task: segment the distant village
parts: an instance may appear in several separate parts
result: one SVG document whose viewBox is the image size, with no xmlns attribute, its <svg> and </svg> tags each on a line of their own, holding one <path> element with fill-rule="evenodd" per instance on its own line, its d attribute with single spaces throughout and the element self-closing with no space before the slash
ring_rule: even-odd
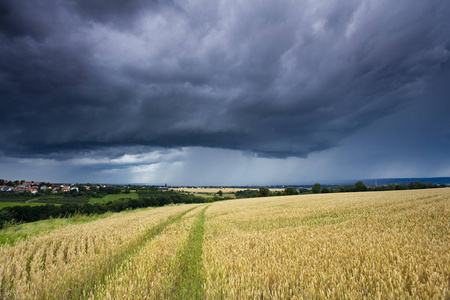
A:
<svg viewBox="0 0 450 300">
<path fill-rule="evenodd" d="M 70 192 L 75 191 L 79 193 L 81 189 L 86 190 L 90 190 L 92 189 L 97 190 L 108 185 L 102 185 L 98 184 L 94 185 L 79 185 L 58 183 L 40 182 L 20 180 L 12 181 L 0 179 L 0 192 L 15 192 L 22 193 L 27 192 L 33 194 L 40 192 L 50 192 L 51 194 L 55 194 L 59 192 Z"/>
</svg>

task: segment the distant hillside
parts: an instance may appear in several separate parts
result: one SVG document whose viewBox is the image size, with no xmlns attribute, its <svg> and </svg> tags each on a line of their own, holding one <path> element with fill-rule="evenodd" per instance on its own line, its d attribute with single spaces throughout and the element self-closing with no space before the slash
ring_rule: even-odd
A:
<svg viewBox="0 0 450 300">
<path fill-rule="evenodd" d="M 362 181 L 367 185 L 370 185 L 375 184 L 379 186 L 381 185 L 396 184 L 410 184 L 408 183 L 417 181 L 423 183 L 427 183 L 431 182 L 431 183 L 439 185 L 442 184 L 450 185 L 450 177 L 434 177 L 430 178 L 396 178 L 374 179 L 366 179 Z"/>
</svg>

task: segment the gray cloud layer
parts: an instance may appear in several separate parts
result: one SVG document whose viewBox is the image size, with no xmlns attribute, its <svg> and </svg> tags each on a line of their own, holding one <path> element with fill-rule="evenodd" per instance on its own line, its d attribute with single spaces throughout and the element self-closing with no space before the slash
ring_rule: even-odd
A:
<svg viewBox="0 0 450 300">
<path fill-rule="evenodd" d="M 297 1 L 138 1 L 47 1 L 8 0 L 0 2 L 0 125 L 1 151 L 8 156 L 32 156 L 118 146 L 124 147 L 137 145 L 163 147 L 199 146 L 253 151 L 262 156 L 275 157 L 304 156 L 340 145 L 342 140 L 356 130 L 424 98 L 439 104 L 448 100 L 444 95 L 450 93 L 450 88 L 445 87 L 450 67 L 450 4 L 445 1 Z M 438 96 L 430 94 L 435 78 L 443 78 Z M 430 124 L 429 130 L 447 124 Z"/>
</svg>

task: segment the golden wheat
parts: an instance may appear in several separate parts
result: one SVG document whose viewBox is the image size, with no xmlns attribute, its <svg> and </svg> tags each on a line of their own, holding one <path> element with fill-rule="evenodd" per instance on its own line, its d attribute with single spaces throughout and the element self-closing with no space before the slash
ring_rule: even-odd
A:
<svg viewBox="0 0 450 300">
<path fill-rule="evenodd" d="M 228 202 L 216 203 L 206 213 L 205 236 L 203 257 L 205 266 L 207 299 L 221 298 L 246 299 L 251 298 L 279 299 L 320 298 L 350 299 L 373 298 L 443 298 L 449 296 L 450 268 L 450 216 L 449 212 L 450 189 L 396 192 L 354 193 L 343 194 L 300 196 L 243 200 L 238 203 Z"/>
<path fill-rule="evenodd" d="M 0 248 L 0 298 L 10 299 L 87 298 L 97 299 L 174 298 L 192 297 L 211 299 L 295 299 L 324 298 L 341 299 L 403 298 L 424 299 L 448 299 L 450 294 L 450 189 L 305 195 L 249 199 L 216 202 L 208 207 L 203 205 L 185 205 L 112 216 L 101 220 L 56 230 L 47 234 Z"/>
<path fill-rule="evenodd" d="M 195 216 L 200 211 L 196 209 L 187 214 L 178 222 L 170 225 L 158 236 L 150 242 L 140 251 L 138 255 L 128 260 L 112 274 L 107 279 L 105 285 L 101 285 L 94 288 L 95 293 L 90 294 L 90 299 L 149 299 L 162 298 L 169 294 L 174 282 L 176 273 L 173 269 L 174 265 L 175 256 L 180 245 L 187 237 Z"/>
<path fill-rule="evenodd" d="M 177 191 L 181 191 L 193 193 L 204 193 L 215 194 L 219 191 L 221 191 L 224 193 L 234 193 L 238 191 L 244 190 L 247 188 L 219 188 L 221 187 L 213 188 L 192 187 L 181 187 L 179 188 L 173 188 L 173 190 Z M 285 189 L 279 188 L 272 188 L 269 190 L 274 191 L 282 191 Z M 251 188 L 251 190 L 256 190 L 257 192 L 258 188 Z"/>
<path fill-rule="evenodd" d="M 83 291 L 84 286 L 99 279 L 104 273 L 113 270 L 115 264 L 127 250 L 139 241 L 138 237 L 154 226 L 170 217 L 187 210 L 196 205 L 182 206 L 166 207 L 129 214 L 112 216 L 108 218 L 81 225 L 71 226 L 52 232 L 46 235 L 23 241 L 12 247 L 0 247 L 0 286 L 2 298 L 27 299 L 37 299 L 50 298 L 59 299 L 76 296 Z"/>
</svg>

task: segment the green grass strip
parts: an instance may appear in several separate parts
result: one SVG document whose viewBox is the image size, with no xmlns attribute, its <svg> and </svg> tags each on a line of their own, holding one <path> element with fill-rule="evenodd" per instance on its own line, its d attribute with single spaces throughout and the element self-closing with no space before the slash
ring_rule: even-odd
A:
<svg viewBox="0 0 450 300">
<path fill-rule="evenodd" d="M 206 209 L 210 206 L 206 206 L 197 216 L 186 242 L 181 248 L 177 258 L 178 264 L 178 280 L 175 281 L 176 285 L 174 298 L 179 299 L 204 299 L 205 295 L 204 288 L 204 281 L 202 257 L 202 247 L 204 231 L 205 213 Z"/>
<path fill-rule="evenodd" d="M 134 193 L 123 194 L 125 193 L 115 194 L 109 194 L 103 197 L 99 198 L 91 197 L 89 201 L 89 203 L 93 204 L 96 203 L 105 203 L 109 201 L 115 201 L 119 199 L 124 199 L 129 198 L 134 199 L 138 199 L 139 196 L 138 193 L 132 192 Z"/>
<path fill-rule="evenodd" d="M 46 204 L 34 203 L 30 203 L 12 202 L 0 202 L 0 209 L 2 209 L 6 207 L 21 206 L 35 206 L 44 205 Z"/>
</svg>

